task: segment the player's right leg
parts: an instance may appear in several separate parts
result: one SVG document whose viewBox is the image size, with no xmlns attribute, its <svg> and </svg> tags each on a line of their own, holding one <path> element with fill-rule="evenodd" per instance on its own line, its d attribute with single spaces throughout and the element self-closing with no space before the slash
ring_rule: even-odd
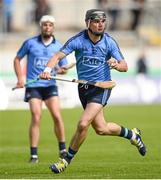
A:
<svg viewBox="0 0 161 180">
<path fill-rule="evenodd" d="M 39 88 L 34 87 L 32 88 L 26 88 L 24 100 L 25 102 L 29 102 L 29 104 L 31 115 L 31 120 L 29 129 L 29 133 L 30 149 L 30 160 L 29 162 L 33 163 L 37 163 L 38 161 L 38 150 L 39 134 L 39 130 L 40 122 L 42 107 L 42 98 L 41 89 Z"/>
<path fill-rule="evenodd" d="M 72 160 L 79 149 L 81 145 L 84 141 L 87 135 L 88 130 L 89 126 L 94 118 L 97 114 L 102 108 L 102 105 L 97 103 L 90 103 L 86 106 L 85 110 L 82 115 L 79 122 L 78 123 L 76 131 L 71 141 L 70 146 L 68 150 L 67 156 L 59 161 L 58 163 L 54 163 L 54 164 L 50 166 L 51 170 L 55 173 L 59 173 L 65 170 L 68 165 L 70 164 L 71 160 Z"/>
<path fill-rule="evenodd" d="M 29 104 L 31 113 L 31 121 L 29 129 L 29 133 L 30 147 L 30 161 L 28 162 L 34 163 L 38 163 L 38 154 L 37 149 L 38 151 L 39 134 L 40 134 L 39 130 L 40 124 L 41 112 L 42 104 L 42 100 L 35 98 L 33 98 L 29 100 Z"/>
</svg>

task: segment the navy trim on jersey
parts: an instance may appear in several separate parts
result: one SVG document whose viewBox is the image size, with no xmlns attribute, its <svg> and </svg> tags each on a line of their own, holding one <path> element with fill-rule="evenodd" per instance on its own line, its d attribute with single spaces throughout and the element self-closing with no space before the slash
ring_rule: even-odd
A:
<svg viewBox="0 0 161 180">
<path fill-rule="evenodd" d="M 119 52 L 122 58 L 123 60 L 124 58 L 123 54 L 122 54 L 119 46 L 115 39 L 108 34 L 109 33 L 105 33 L 103 34 L 109 37 L 115 42 L 117 46 L 120 51 Z"/>
<path fill-rule="evenodd" d="M 42 42 L 43 43 L 41 35 L 38 36 L 38 41 Z M 52 35 L 53 39 L 54 40 L 50 43 L 55 43 L 56 41 L 54 35 Z M 50 44 L 49 43 L 49 45 L 50 45 Z M 47 44 L 47 46 L 48 46 L 48 45 Z"/>
<path fill-rule="evenodd" d="M 95 45 L 101 41 L 103 37 L 103 36 L 102 34 L 100 40 L 95 43 L 91 40 L 88 34 L 88 30 L 85 30 L 84 35 L 85 33 L 85 37 L 91 41 L 91 43 Z"/>
<path fill-rule="evenodd" d="M 60 50 L 61 52 L 63 48 L 64 49 L 70 42 L 83 34 L 84 34 L 84 30 L 82 31 L 68 40 Z"/>
</svg>

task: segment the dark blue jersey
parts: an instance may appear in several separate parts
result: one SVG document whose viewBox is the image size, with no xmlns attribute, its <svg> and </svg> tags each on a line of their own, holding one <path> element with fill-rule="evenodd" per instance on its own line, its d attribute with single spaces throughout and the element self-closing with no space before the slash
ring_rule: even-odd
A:
<svg viewBox="0 0 161 180">
<path fill-rule="evenodd" d="M 42 41 L 41 36 L 35 36 L 35 37 L 28 39 L 24 42 L 22 46 L 19 50 L 17 54 L 17 55 L 21 60 L 26 54 L 27 56 L 27 81 L 29 81 L 37 78 L 40 73 L 43 72 L 43 71 L 46 66 L 46 65 L 51 58 L 55 53 L 59 51 L 62 46 L 58 41 L 54 39 L 52 43 L 46 46 Z M 44 87 L 53 85 L 57 82 L 54 80 L 40 80 L 35 83 L 28 85 L 28 87 Z M 67 60 L 66 59 L 62 59 L 58 64 L 60 67 L 67 64 Z M 54 68 L 52 72 L 54 76 L 56 74 L 56 70 L 55 72 Z"/>
<path fill-rule="evenodd" d="M 74 51 L 75 51 L 76 62 L 76 66 L 78 75 L 78 79 L 97 82 L 111 80 L 110 69 L 109 65 L 108 65 L 107 61 L 112 57 L 119 61 L 123 60 L 124 58 L 115 40 L 106 33 L 104 33 L 102 37 L 98 42 L 94 44 L 89 38 L 87 31 L 86 29 L 68 40 L 65 44 L 61 49 L 60 51 L 61 51 L 67 55 Z"/>
</svg>

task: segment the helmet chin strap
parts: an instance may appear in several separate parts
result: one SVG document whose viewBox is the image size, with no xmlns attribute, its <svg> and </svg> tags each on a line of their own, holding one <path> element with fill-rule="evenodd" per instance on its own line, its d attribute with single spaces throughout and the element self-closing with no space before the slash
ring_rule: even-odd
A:
<svg viewBox="0 0 161 180">
<path fill-rule="evenodd" d="M 92 34 L 96 36 L 100 36 L 104 34 L 104 31 L 100 32 L 96 32 L 92 31 L 89 27 L 88 29 Z"/>
</svg>

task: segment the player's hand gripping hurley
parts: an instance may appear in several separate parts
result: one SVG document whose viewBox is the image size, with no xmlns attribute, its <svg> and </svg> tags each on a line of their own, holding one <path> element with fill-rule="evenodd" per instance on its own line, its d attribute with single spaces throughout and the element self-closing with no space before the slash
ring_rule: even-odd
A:
<svg viewBox="0 0 161 180">
<path fill-rule="evenodd" d="M 20 87 L 16 86 L 12 88 L 12 91 L 14 91 L 14 90 L 26 87 L 29 85 L 34 83 L 38 81 L 39 80 L 39 76 L 38 78 L 34 79 L 30 81 L 29 80 L 26 84 L 25 83 L 23 87 Z"/>
<path fill-rule="evenodd" d="M 36 79 L 31 80 L 26 83 L 26 84 L 24 84 L 25 85 L 20 87 L 20 86 L 16 86 L 12 88 L 12 92 L 14 90 L 22 88 L 27 87 L 28 85 L 32 84 L 38 81 L 39 79 L 42 79 L 38 77 Z M 74 67 L 76 63 L 74 62 L 67 65 L 65 67 L 62 67 L 62 69 L 64 69 L 65 71 L 70 69 Z M 60 68 L 61 69 L 61 68 Z"/>
<path fill-rule="evenodd" d="M 109 81 L 99 82 L 95 82 L 83 80 L 79 80 L 75 79 L 70 80 L 61 78 L 58 78 L 54 76 L 49 76 L 51 77 L 47 79 L 53 79 L 61 81 L 70 82 L 81 84 L 91 85 L 94 86 L 99 87 L 105 89 L 111 89 L 117 84 L 113 81 Z M 43 77 L 42 79 L 44 79 Z"/>
</svg>

